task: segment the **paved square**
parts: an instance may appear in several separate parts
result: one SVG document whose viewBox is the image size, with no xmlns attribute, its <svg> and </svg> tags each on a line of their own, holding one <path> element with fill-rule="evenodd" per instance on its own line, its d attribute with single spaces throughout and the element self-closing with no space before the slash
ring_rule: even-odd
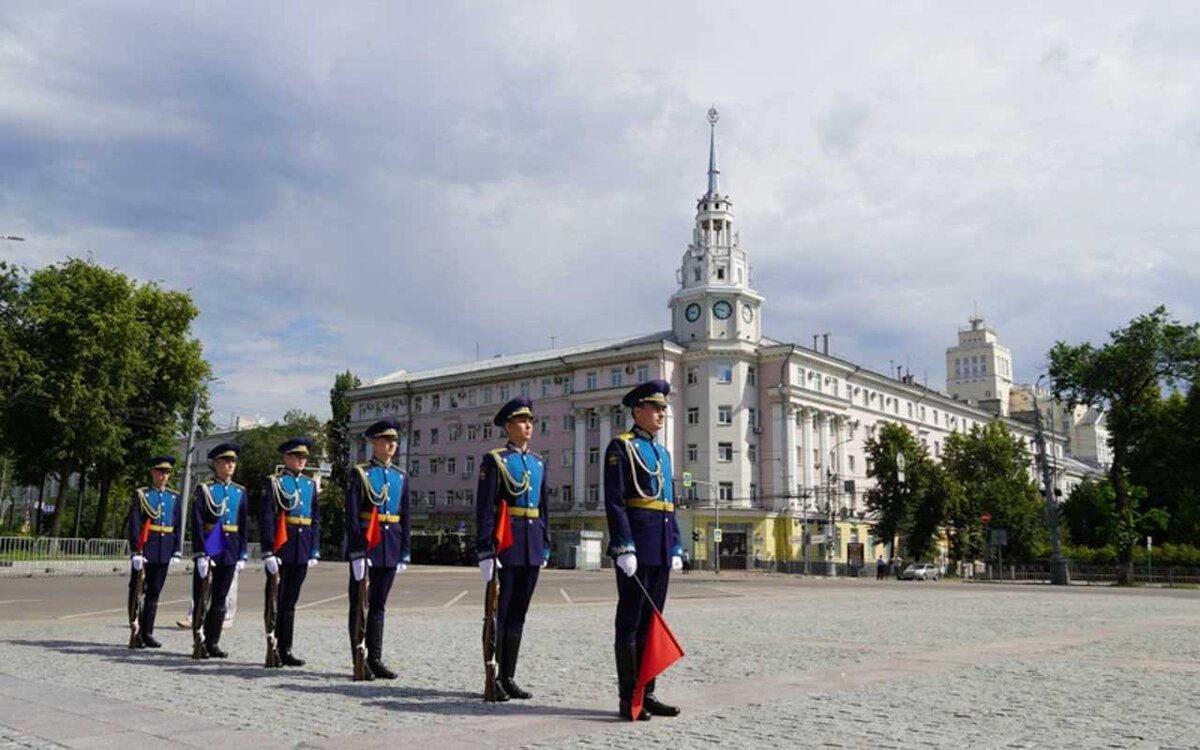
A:
<svg viewBox="0 0 1200 750">
<path fill-rule="evenodd" d="M 185 608 L 188 578 L 173 575 L 166 586 L 157 631 L 164 649 L 132 652 L 125 648 L 124 578 L 0 580 L 0 747 L 124 747 L 151 742 L 164 747 L 318 747 L 342 750 L 398 745 L 452 747 L 791 747 L 1200 748 L 1200 591 L 895 582 L 806 580 L 754 575 L 676 575 L 666 615 L 688 655 L 660 680 L 659 694 L 684 708 L 684 716 L 634 725 L 617 721 L 611 640 L 615 592 L 611 573 L 544 572 L 530 617 L 517 677 L 535 699 L 492 706 L 480 702 L 482 586 L 474 569 L 416 568 L 400 576 L 389 602 L 385 656 L 401 677 L 393 682 L 351 683 L 343 565 L 318 567 L 305 587 L 298 616 L 296 652 L 309 661 L 304 669 L 263 670 L 261 572 L 243 572 L 237 623 L 221 641 L 232 657 L 223 663 L 190 661 L 190 633 L 169 627 Z"/>
</svg>

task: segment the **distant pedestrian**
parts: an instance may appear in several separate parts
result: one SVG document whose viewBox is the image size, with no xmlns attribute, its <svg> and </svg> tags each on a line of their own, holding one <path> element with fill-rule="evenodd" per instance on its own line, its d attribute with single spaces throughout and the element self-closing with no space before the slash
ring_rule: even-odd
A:
<svg viewBox="0 0 1200 750">
<path fill-rule="evenodd" d="M 877 559 L 877 580 L 883 580 L 886 576 L 887 564 L 880 554 Z"/>
</svg>

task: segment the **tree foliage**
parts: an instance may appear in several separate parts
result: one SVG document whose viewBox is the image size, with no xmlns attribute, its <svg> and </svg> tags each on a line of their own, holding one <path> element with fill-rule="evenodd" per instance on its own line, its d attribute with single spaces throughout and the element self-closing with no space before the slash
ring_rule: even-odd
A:
<svg viewBox="0 0 1200 750">
<path fill-rule="evenodd" d="M 905 425 L 893 423 L 882 423 L 877 434 L 867 439 L 866 448 L 870 468 L 868 475 L 876 480 L 876 484 L 866 495 L 866 505 L 877 517 L 876 536 L 888 544 L 901 535 L 905 538 L 908 555 L 916 559 L 928 559 L 936 549 L 936 540 L 945 519 L 947 508 L 954 502 L 955 488 L 950 477 L 931 460 L 926 449 Z M 899 470 L 898 455 L 904 455 L 906 465 L 903 474 Z"/>
<path fill-rule="evenodd" d="M 1113 487 L 1116 517 L 1115 540 L 1124 568 L 1120 583 L 1132 584 L 1133 549 L 1137 534 L 1128 474 L 1133 453 L 1152 431 L 1161 398 L 1161 387 L 1194 381 L 1200 362 L 1200 325 L 1184 325 L 1170 319 L 1165 307 L 1160 306 L 1150 313 L 1135 318 L 1127 327 L 1111 332 L 1109 343 L 1097 348 L 1088 343 L 1073 345 L 1060 341 L 1050 351 L 1050 372 L 1055 396 L 1070 403 L 1101 407 L 1107 410 L 1113 461 L 1108 475 Z"/>
</svg>

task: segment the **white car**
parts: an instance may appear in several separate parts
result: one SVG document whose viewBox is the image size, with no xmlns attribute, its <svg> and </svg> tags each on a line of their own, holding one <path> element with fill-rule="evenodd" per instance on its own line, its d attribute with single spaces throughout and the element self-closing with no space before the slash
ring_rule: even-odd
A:
<svg viewBox="0 0 1200 750">
<path fill-rule="evenodd" d="M 938 567 L 930 563 L 914 563 L 906 567 L 902 572 L 900 576 L 901 580 L 922 580 L 920 581 L 932 580 L 937 581 L 940 577 L 940 571 Z"/>
</svg>

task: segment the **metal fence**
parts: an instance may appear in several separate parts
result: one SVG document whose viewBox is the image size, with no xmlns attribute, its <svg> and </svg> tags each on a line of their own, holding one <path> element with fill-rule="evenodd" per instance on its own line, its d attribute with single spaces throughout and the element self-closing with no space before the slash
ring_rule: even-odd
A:
<svg viewBox="0 0 1200 750">
<path fill-rule="evenodd" d="M 1166 566 L 1159 567 L 1134 565 L 1134 583 L 1170 586 L 1200 586 L 1200 568 L 1192 567 Z M 1035 563 L 1033 564 L 1005 565 L 1002 570 L 994 565 L 983 575 L 977 576 L 977 580 L 1024 582 L 1050 582 L 1049 563 Z M 1076 583 L 1102 585 L 1111 585 L 1117 582 L 1123 566 L 1111 565 L 1080 564 L 1071 562 L 1069 566 L 1071 582 Z"/>
<path fill-rule="evenodd" d="M 94 539 L 47 537 L 0 537 L 0 578 L 44 576 L 119 575 L 128 573 L 131 550 L 126 539 Z M 186 542 L 182 546 L 182 556 L 186 564 L 174 567 L 174 573 L 190 570 L 191 544 Z M 250 543 L 247 548 L 252 560 L 260 557 L 260 543 Z"/>
</svg>

